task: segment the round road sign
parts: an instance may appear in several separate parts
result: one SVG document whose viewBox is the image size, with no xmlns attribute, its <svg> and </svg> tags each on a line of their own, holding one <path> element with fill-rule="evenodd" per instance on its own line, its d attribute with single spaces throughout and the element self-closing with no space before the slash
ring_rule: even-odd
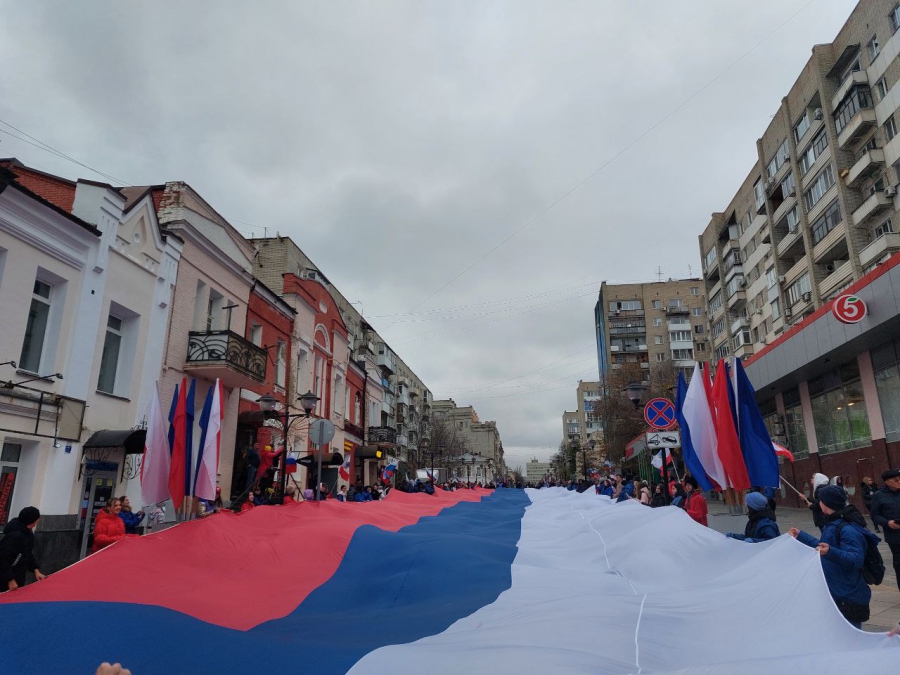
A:
<svg viewBox="0 0 900 675">
<path fill-rule="evenodd" d="M 310 437 L 310 441 L 316 446 L 321 447 L 329 443 L 335 437 L 335 425 L 328 420 L 322 419 L 318 419 L 311 424 L 309 429 Z"/>
<path fill-rule="evenodd" d="M 645 407 L 644 412 L 645 420 L 653 429 L 667 429 L 674 425 L 676 421 L 676 413 L 674 404 L 666 398 L 653 398 Z"/>
</svg>

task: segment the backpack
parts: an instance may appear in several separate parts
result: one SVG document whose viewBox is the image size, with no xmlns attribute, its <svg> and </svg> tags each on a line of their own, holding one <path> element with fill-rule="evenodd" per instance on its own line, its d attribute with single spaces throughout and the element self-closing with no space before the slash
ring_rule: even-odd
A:
<svg viewBox="0 0 900 675">
<path fill-rule="evenodd" d="M 877 543 L 872 541 L 870 537 L 866 536 L 866 551 L 862 568 L 861 569 L 861 574 L 868 585 L 880 585 L 883 581 L 886 568 L 880 552 L 877 547 Z M 842 520 L 837 526 L 836 531 L 836 545 L 840 549 L 841 531 L 847 522 Z"/>
</svg>

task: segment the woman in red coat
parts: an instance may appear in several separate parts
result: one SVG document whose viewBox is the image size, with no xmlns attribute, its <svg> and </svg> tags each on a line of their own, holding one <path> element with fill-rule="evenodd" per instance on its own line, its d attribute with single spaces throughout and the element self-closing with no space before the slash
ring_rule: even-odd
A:
<svg viewBox="0 0 900 675">
<path fill-rule="evenodd" d="M 118 515 L 121 510 L 121 501 L 117 498 L 113 498 L 107 501 L 106 507 L 98 512 L 95 522 L 93 538 L 93 544 L 91 552 L 94 553 L 126 537 L 124 521 Z"/>
<path fill-rule="evenodd" d="M 699 485 L 695 479 L 691 476 L 686 476 L 683 482 L 686 495 L 684 503 L 684 507 L 689 516 L 697 522 L 708 527 L 708 520 L 707 518 L 708 510 L 706 501 L 702 493 L 699 489 Z"/>
</svg>

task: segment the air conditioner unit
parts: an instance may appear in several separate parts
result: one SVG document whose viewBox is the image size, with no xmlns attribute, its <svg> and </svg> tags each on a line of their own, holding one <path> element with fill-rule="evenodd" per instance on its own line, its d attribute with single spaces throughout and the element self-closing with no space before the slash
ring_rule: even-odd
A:
<svg viewBox="0 0 900 675">
<path fill-rule="evenodd" d="M 791 187 L 788 194 L 789 197 L 795 197 L 796 195 L 796 187 Z"/>
<path fill-rule="evenodd" d="M 802 294 L 802 300 L 805 302 L 809 302 L 811 299 L 811 293 L 807 292 Z"/>
<path fill-rule="evenodd" d="M 814 119 L 817 120 L 822 120 L 823 118 L 823 111 L 821 108 L 817 108 L 814 112 Z"/>
<path fill-rule="evenodd" d="M 833 263 L 829 263 L 825 265 L 825 269 L 827 273 L 831 273 L 835 270 L 835 266 Z"/>
<path fill-rule="evenodd" d="M 897 188 L 893 186 L 888 186 L 884 191 L 886 196 L 891 197 L 895 196 L 897 193 Z"/>
<path fill-rule="evenodd" d="M 760 315 L 764 312 L 763 311 L 761 308 L 757 308 L 755 311 L 755 314 Z"/>
<path fill-rule="evenodd" d="M 778 278 L 778 283 L 780 284 L 784 284 L 785 282 L 785 276 L 783 275 L 779 275 Z"/>
<path fill-rule="evenodd" d="M 746 287 L 747 283 L 747 282 L 746 278 L 741 278 L 738 284 L 739 288 L 743 288 Z"/>
<path fill-rule="evenodd" d="M 767 244 L 771 243 L 771 235 L 767 232 L 763 237 L 761 241 L 763 244 Z"/>
<path fill-rule="evenodd" d="M 792 308 L 788 307 L 787 306 L 784 310 L 784 316 L 789 319 L 792 315 Z"/>
<path fill-rule="evenodd" d="M 763 337 L 759 339 L 760 344 L 765 345 L 767 344 L 767 339 L 764 337 Z"/>
</svg>

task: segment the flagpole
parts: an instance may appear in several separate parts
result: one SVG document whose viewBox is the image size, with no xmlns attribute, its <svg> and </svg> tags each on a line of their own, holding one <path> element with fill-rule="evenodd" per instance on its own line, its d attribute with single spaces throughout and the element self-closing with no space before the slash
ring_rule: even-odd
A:
<svg viewBox="0 0 900 675">
<path fill-rule="evenodd" d="M 807 500 L 806 495 L 802 493 L 790 483 L 786 480 L 783 477 L 779 476 L 781 482 L 789 487 L 800 497 L 805 501 Z"/>
</svg>

